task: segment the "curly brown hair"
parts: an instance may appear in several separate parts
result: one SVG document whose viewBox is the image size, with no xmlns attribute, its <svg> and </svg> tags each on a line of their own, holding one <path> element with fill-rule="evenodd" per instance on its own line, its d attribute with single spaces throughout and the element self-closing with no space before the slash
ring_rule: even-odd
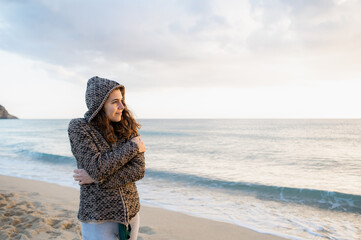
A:
<svg viewBox="0 0 361 240">
<path fill-rule="evenodd" d="M 125 98 L 124 89 L 118 88 L 112 91 L 120 89 L 123 97 L 122 103 L 124 107 L 122 113 L 122 117 L 120 122 L 111 122 L 106 115 L 103 107 L 95 117 L 91 120 L 90 124 L 94 126 L 103 136 L 110 144 L 114 143 L 120 138 L 130 139 L 139 135 L 138 130 L 141 126 L 134 118 L 132 112 L 128 108 L 125 102 Z"/>
</svg>

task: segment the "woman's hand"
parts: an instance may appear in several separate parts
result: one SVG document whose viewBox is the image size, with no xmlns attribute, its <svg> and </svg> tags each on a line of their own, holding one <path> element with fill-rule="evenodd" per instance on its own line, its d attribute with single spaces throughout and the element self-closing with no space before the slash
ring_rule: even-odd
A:
<svg viewBox="0 0 361 240">
<path fill-rule="evenodd" d="M 93 183 L 95 182 L 95 180 L 91 178 L 87 172 L 83 169 L 76 169 L 74 170 L 74 174 L 73 176 L 75 181 L 79 181 L 79 185 L 81 185 Z"/>
<path fill-rule="evenodd" d="M 140 154 L 141 153 L 144 153 L 146 150 L 145 145 L 141 138 L 141 136 L 139 136 L 132 138 L 131 141 L 137 144 L 139 149 Z"/>
</svg>

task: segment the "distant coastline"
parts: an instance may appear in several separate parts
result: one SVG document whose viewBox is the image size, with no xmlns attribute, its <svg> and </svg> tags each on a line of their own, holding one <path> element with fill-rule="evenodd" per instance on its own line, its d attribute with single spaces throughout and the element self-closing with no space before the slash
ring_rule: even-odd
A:
<svg viewBox="0 0 361 240">
<path fill-rule="evenodd" d="M 8 113 L 8 112 L 4 106 L 0 105 L 0 119 L 17 119 L 19 118 L 15 116 Z"/>
</svg>

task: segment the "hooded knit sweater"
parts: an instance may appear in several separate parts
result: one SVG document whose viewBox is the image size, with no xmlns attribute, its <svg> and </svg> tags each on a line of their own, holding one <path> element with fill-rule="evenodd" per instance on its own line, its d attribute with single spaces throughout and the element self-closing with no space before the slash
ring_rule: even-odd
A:
<svg viewBox="0 0 361 240">
<path fill-rule="evenodd" d="M 139 198 L 135 182 L 143 178 L 145 170 L 145 164 L 144 153 L 140 153 L 137 144 L 121 136 L 115 144 L 109 144 L 102 135 L 102 134 L 93 127 L 90 122 L 102 108 L 107 98 L 112 91 L 119 88 L 124 96 L 124 86 L 114 81 L 98 77 L 94 77 L 88 80 L 86 95 L 86 102 L 88 109 L 83 118 L 74 119 L 69 122 L 68 133 L 72 152 L 77 161 L 77 167 L 86 170 L 89 175 L 97 182 L 80 186 L 80 200 L 78 216 L 79 220 L 83 222 L 118 222 L 127 225 L 130 221 L 139 211 L 140 206 L 139 202 Z"/>
</svg>

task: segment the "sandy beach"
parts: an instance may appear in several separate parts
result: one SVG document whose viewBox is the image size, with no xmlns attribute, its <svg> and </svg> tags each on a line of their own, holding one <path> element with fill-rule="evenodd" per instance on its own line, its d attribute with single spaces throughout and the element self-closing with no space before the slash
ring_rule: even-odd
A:
<svg viewBox="0 0 361 240">
<path fill-rule="evenodd" d="M 75 189 L 38 181 L 0 175 L 0 239 L 73 239 L 81 239 L 80 226 L 76 216 L 77 212 L 78 204 L 79 191 Z M 141 220 L 138 239 L 148 240 L 191 239 L 207 240 L 212 239 L 243 239 L 276 240 L 282 238 L 260 233 L 228 223 L 214 221 L 153 207 L 142 205 L 140 212 Z"/>
</svg>

